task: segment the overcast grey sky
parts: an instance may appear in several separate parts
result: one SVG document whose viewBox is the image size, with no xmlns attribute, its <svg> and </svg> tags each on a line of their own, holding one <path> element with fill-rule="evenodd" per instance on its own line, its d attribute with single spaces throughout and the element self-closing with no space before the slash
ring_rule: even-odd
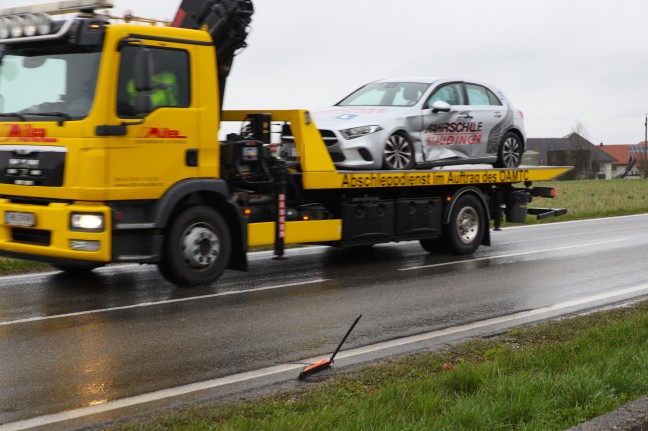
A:
<svg viewBox="0 0 648 431">
<path fill-rule="evenodd" d="M 561 137 L 571 132 L 578 120 L 583 123 L 592 143 L 633 144 L 644 140 L 644 122 L 648 107 L 648 2 L 644 0 L 490 0 L 439 1 L 435 0 L 321 0 L 254 0 L 255 11 L 248 48 L 237 57 L 228 84 L 225 109 L 254 109 L 321 108 L 334 103 L 364 83 L 378 79 L 401 76 L 442 76 L 474 79 L 489 82 L 500 87 L 524 114 L 528 137 Z M 138 16 L 172 19 L 181 0 L 113 0 L 118 16 L 128 9 Z M 0 0 L 1 7 L 19 6 L 46 2 L 31 0 Z"/>
</svg>

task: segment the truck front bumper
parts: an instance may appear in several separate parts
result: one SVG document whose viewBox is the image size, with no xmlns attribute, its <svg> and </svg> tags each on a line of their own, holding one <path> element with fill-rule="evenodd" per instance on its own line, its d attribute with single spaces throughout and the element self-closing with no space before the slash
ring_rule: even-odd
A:
<svg viewBox="0 0 648 431">
<path fill-rule="evenodd" d="M 105 205 L 89 202 L 80 202 L 68 203 L 52 202 L 41 205 L 17 203 L 8 199 L 0 198 L 0 255 L 18 257 L 25 259 L 56 263 L 80 261 L 91 262 L 111 262 L 111 228 L 112 224 L 111 209 Z M 84 223 L 89 219 L 92 223 Z"/>
</svg>

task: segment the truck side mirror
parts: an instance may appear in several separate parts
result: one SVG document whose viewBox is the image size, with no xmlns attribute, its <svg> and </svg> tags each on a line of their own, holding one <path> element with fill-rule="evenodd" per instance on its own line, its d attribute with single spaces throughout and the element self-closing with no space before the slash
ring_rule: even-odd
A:
<svg viewBox="0 0 648 431">
<path fill-rule="evenodd" d="M 450 112 L 451 108 L 451 105 L 444 101 L 440 100 L 433 102 L 432 109 L 433 114 L 434 113 L 441 112 Z"/>
<path fill-rule="evenodd" d="M 149 92 L 153 90 L 153 84 L 152 80 L 154 64 L 153 63 L 153 58 L 151 50 L 141 45 L 136 52 L 134 64 L 135 90 L 138 92 Z"/>
</svg>

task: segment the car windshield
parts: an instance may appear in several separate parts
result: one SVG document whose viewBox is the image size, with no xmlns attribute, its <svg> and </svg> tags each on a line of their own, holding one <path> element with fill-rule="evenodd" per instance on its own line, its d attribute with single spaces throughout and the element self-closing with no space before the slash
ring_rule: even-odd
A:
<svg viewBox="0 0 648 431">
<path fill-rule="evenodd" d="M 430 84 L 409 82 L 382 82 L 368 84 L 352 93 L 336 105 L 341 106 L 413 106 L 422 96 Z"/>
<path fill-rule="evenodd" d="M 21 120 L 28 116 L 42 116 L 45 122 L 49 116 L 55 122 L 60 117 L 67 119 L 79 119 L 87 116 L 92 105 L 96 84 L 101 54 L 95 50 L 69 45 L 62 46 L 34 47 L 13 47 L 5 52 L 0 61 L 0 116 L 8 114 Z"/>
</svg>

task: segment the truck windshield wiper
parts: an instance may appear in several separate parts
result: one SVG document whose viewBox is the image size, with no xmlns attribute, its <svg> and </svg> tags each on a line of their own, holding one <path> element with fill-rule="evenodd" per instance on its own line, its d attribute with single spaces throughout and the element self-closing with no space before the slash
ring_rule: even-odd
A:
<svg viewBox="0 0 648 431">
<path fill-rule="evenodd" d="M 40 113 L 30 112 L 26 112 L 25 115 L 45 116 L 54 117 L 62 117 L 63 119 L 64 120 L 59 120 L 59 125 L 62 125 L 64 121 L 68 121 L 73 119 L 69 114 L 61 112 L 44 112 Z"/>
<path fill-rule="evenodd" d="M 0 117 L 8 117 L 17 118 L 21 120 L 21 121 L 25 121 L 25 118 L 23 114 L 15 113 L 0 113 Z"/>
</svg>

